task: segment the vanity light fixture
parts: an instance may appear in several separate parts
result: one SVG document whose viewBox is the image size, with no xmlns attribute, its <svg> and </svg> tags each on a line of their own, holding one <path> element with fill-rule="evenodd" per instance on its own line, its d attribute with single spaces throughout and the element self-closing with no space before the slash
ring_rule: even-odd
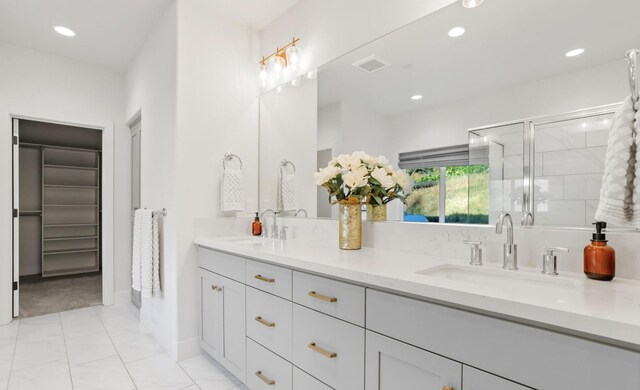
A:
<svg viewBox="0 0 640 390">
<path fill-rule="evenodd" d="M 423 96 L 418 94 L 411 96 L 411 99 L 415 101 L 417 101 L 423 99 Z"/>
<path fill-rule="evenodd" d="M 72 37 L 76 36 L 76 33 L 74 31 L 67 27 L 59 25 L 54 25 L 53 28 L 58 34 L 68 37 Z"/>
<path fill-rule="evenodd" d="M 302 64 L 303 52 L 301 48 L 296 45 L 300 40 L 300 38 L 293 37 L 292 41 L 283 47 L 276 48 L 276 51 L 267 56 L 263 56 L 259 63 L 257 70 L 259 83 L 261 88 L 265 88 L 270 84 L 272 85 L 284 79 L 290 74 L 299 70 Z"/>
<path fill-rule="evenodd" d="M 462 0 L 462 5 L 466 8 L 473 8 L 477 7 L 482 4 L 484 0 Z"/>
<path fill-rule="evenodd" d="M 305 78 L 310 79 L 316 79 L 317 77 L 317 73 L 318 73 L 317 69 L 313 69 L 305 74 Z"/>
<path fill-rule="evenodd" d="M 299 77 L 295 77 L 297 78 L 292 79 L 290 83 L 292 87 L 293 86 L 296 87 L 300 85 L 301 81 L 301 78 Z"/>
<path fill-rule="evenodd" d="M 449 29 L 448 35 L 451 37 L 458 37 L 463 35 L 466 31 L 464 27 L 462 27 L 458 26 L 460 27 L 455 27 L 450 30 Z"/>
<path fill-rule="evenodd" d="M 581 48 L 577 48 L 569 51 L 564 55 L 567 57 L 573 57 L 578 56 L 584 53 L 585 49 Z"/>
</svg>

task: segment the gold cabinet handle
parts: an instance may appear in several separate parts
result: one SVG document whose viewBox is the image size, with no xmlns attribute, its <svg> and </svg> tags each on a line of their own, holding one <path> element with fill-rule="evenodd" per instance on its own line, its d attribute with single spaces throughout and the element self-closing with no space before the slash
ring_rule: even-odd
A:
<svg viewBox="0 0 640 390">
<path fill-rule="evenodd" d="M 254 318 L 256 319 L 255 320 L 265 326 L 270 327 L 275 327 L 276 324 L 274 322 L 270 322 L 266 320 L 259 316 Z"/>
<path fill-rule="evenodd" d="M 276 279 L 272 278 L 265 277 L 261 275 L 255 275 L 254 278 L 262 281 L 268 283 L 273 283 L 276 281 L 274 280 Z"/>
<path fill-rule="evenodd" d="M 450 386 L 444 386 L 443 385 L 442 390 L 454 390 L 454 388 Z"/>
<path fill-rule="evenodd" d="M 309 293 L 308 291 L 308 296 L 327 302 L 332 302 L 330 303 L 337 302 L 338 298 L 334 297 L 331 297 L 316 293 L 315 291 L 310 291 Z"/>
<path fill-rule="evenodd" d="M 218 292 L 222 292 L 223 291 L 223 287 L 218 287 L 216 291 Z"/>
<path fill-rule="evenodd" d="M 216 285 L 212 285 L 211 287 L 213 291 L 217 291 L 219 287 Z"/>
<path fill-rule="evenodd" d="M 326 357 L 331 359 L 337 357 L 337 353 L 333 352 L 330 352 L 322 348 L 317 346 L 315 342 L 313 342 L 308 344 L 308 347 L 316 352 L 317 352 Z"/>
<path fill-rule="evenodd" d="M 274 380 L 270 379 L 264 375 L 263 375 L 261 371 L 257 371 L 255 374 L 258 378 L 268 385 L 275 385 L 276 382 Z"/>
</svg>

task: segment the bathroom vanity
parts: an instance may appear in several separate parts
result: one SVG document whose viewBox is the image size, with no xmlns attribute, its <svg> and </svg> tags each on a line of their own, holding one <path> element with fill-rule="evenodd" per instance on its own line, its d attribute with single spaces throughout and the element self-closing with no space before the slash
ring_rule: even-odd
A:
<svg viewBox="0 0 640 390">
<path fill-rule="evenodd" d="M 597 283 L 576 274 L 548 276 L 535 269 L 503 270 L 494 265 L 472 267 L 455 260 L 367 248 L 351 252 L 315 243 L 295 240 L 283 241 L 244 237 L 198 238 L 201 299 L 201 347 L 251 389 L 343 390 L 426 389 L 451 390 L 594 389 L 640 389 L 640 287 L 638 283 L 621 279 L 613 283 Z"/>
</svg>

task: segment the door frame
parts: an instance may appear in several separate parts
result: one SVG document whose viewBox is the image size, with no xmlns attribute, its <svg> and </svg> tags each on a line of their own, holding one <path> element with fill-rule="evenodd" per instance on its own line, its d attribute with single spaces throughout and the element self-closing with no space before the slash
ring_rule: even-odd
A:
<svg viewBox="0 0 640 390">
<path fill-rule="evenodd" d="M 102 244 L 101 248 L 102 262 L 102 295 L 103 305 L 113 305 L 115 284 L 114 270 L 115 266 L 114 261 L 114 132 L 115 124 L 111 121 L 83 117 L 78 115 L 54 113 L 30 108 L 0 106 L 0 325 L 10 323 L 13 318 L 13 217 L 12 213 L 13 193 L 12 172 L 13 168 L 12 155 L 12 125 L 13 119 L 31 120 L 89 128 L 102 131 L 102 184 L 101 188 L 102 204 Z"/>
<path fill-rule="evenodd" d="M 134 165 L 133 156 L 133 137 L 137 134 L 139 138 L 138 147 L 138 170 L 139 168 L 138 177 L 139 201 L 140 201 L 139 205 L 141 208 L 142 200 L 142 184 L 141 186 L 142 174 L 142 111 L 140 108 L 131 118 L 126 124 L 130 131 L 131 150 L 130 148 L 131 158 L 131 189 L 130 193 L 131 197 L 131 205 L 130 209 L 131 213 L 131 225 L 132 237 L 133 235 L 133 218 L 135 210 L 133 203 L 133 194 L 134 182 L 133 169 Z M 140 292 L 138 292 L 131 288 L 130 295 L 130 301 L 140 310 L 142 306 L 142 297 Z M 133 261 L 133 255 L 131 251 L 131 261 Z"/>
</svg>

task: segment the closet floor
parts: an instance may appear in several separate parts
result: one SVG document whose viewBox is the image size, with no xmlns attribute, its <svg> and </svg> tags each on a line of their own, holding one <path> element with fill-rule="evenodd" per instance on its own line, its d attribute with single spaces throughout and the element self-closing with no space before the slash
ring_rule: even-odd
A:
<svg viewBox="0 0 640 390">
<path fill-rule="evenodd" d="M 102 276 L 100 272 L 88 274 L 64 277 L 44 278 L 37 276 L 20 277 L 20 310 L 19 317 L 24 318 L 88 307 L 102 304 Z"/>
</svg>

